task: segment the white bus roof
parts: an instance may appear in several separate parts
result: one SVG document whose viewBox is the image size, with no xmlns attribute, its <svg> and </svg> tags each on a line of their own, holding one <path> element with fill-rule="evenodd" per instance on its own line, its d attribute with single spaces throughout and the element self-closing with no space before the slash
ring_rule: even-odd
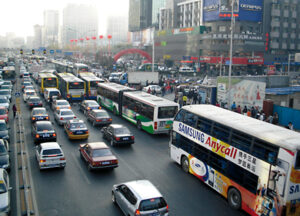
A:
<svg viewBox="0 0 300 216">
<path fill-rule="evenodd" d="M 153 95 L 150 94 L 142 91 L 132 91 L 128 92 L 125 92 L 124 95 L 127 96 L 128 96 L 137 100 L 143 102 L 152 106 L 179 106 L 179 104 L 167 99 Z"/>
<path fill-rule="evenodd" d="M 103 88 L 109 89 L 115 92 L 118 92 L 122 90 L 134 90 L 134 89 L 129 87 L 118 84 L 116 83 L 111 82 L 107 83 L 98 83 L 98 86 L 105 87 Z"/>
<path fill-rule="evenodd" d="M 272 124 L 233 112 L 213 105 L 208 105 L 205 104 L 201 105 L 188 105 L 183 107 L 183 109 L 206 118 L 230 127 L 265 141 L 273 144 L 280 147 L 293 151 L 300 150 L 300 133 Z"/>
</svg>

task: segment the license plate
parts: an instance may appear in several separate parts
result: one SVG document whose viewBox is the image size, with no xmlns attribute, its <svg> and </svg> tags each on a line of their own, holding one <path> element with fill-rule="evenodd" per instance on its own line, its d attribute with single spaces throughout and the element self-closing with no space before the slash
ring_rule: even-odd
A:
<svg viewBox="0 0 300 216">
<path fill-rule="evenodd" d="M 42 120 L 44 118 L 42 117 L 37 117 L 38 120 Z"/>
<path fill-rule="evenodd" d="M 43 137 L 50 137 L 50 135 L 48 134 L 44 134 Z"/>
<path fill-rule="evenodd" d="M 170 125 L 169 124 L 164 127 L 166 128 L 170 128 Z"/>
<path fill-rule="evenodd" d="M 76 134 L 83 134 L 83 132 L 81 131 L 77 131 Z"/>
<path fill-rule="evenodd" d="M 130 138 L 126 137 L 124 138 L 122 139 L 124 140 L 128 140 Z"/>
<path fill-rule="evenodd" d="M 110 164 L 110 162 L 102 162 L 102 165 L 106 165 Z"/>
</svg>

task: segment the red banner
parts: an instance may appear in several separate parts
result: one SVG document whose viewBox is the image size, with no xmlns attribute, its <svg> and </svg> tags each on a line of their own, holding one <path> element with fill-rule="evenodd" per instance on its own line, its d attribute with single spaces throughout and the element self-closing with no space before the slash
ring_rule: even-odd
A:
<svg viewBox="0 0 300 216">
<path fill-rule="evenodd" d="M 257 58 L 239 57 L 233 57 L 232 59 L 233 65 L 259 65 L 264 64 L 264 58 Z M 219 64 L 220 64 L 222 60 L 222 64 L 227 64 L 225 63 L 229 62 L 230 58 L 214 57 L 205 56 L 201 56 L 199 62 L 202 63 Z M 197 60 L 197 62 L 199 58 L 197 57 L 191 57 L 191 60 Z"/>
</svg>

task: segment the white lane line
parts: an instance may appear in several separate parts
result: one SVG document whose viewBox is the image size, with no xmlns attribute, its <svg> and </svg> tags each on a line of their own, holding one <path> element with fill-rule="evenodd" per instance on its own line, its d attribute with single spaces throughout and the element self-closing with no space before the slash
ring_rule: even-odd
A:
<svg viewBox="0 0 300 216">
<path fill-rule="evenodd" d="M 18 160 L 17 162 L 18 153 L 17 140 L 16 136 L 17 132 L 16 127 L 16 123 L 17 121 L 15 117 L 14 122 L 14 162 L 15 170 L 16 188 L 16 199 L 17 215 L 21 215 L 20 197 L 19 180 Z"/>
<path fill-rule="evenodd" d="M 92 184 L 91 183 L 88 178 L 86 174 L 86 171 L 84 171 L 79 163 L 78 159 L 78 155 L 75 154 L 75 152 L 72 152 L 72 156 L 74 160 L 76 165 L 79 169 L 82 174 L 82 175 L 88 184 Z"/>
</svg>

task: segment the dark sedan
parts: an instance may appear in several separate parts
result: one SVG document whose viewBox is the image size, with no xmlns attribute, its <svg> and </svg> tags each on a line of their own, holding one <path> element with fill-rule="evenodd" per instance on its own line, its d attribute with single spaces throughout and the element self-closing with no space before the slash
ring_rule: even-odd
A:
<svg viewBox="0 0 300 216">
<path fill-rule="evenodd" d="M 34 108 L 35 107 L 41 107 L 43 106 L 42 101 L 39 97 L 33 96 L 31 97 L 29 97 L 28 101 L 27 99 L 27 103 L 30 109 Z"/>
<path fill-rule="evenodd" d="M 55 130 L 51 122 L 49 121 L 38 121 L 34 123 L 32 129 L 32 134 L 34 138 L 34 143 L 37 143 L 51 141 L 56 141 L 56 137 L 57 137 Z"/>
<path fill-rule="evenodd" d="M 49 116 L 45 108 L 41 107 L 37 108 L 33 108 L 32 112 L 31 113 L 31 121 L 33 122 L 45 120 L 50 120 Z"/>
<path fill-rule="evenodd" d="M 9 146 L 7 141 L 6 140 L 0 139 L 0 168 L 6 169 L 8 171 L 10 170 L 10 166 L 9 151 L 10 153 L 9 149 Z"/>
<path fill-rule="evenodd" d="M 128 128 L 122 125 L 118 124 L 112 124 L 107 127 L 102 128 L 103 138 L 109 140 L 111 145 L 113 146 L 121 144 L 133 144 L 135 139 L 134 138 L 133 134 L 130 132 Z"/>
<path fill-rule="evenodd" d="M 87 118 L 87 120 L 92 122 L 93 126 L 102 125 L 107 125 L 112 123 L 112 119 L 106 111 L 102 109 L 96 109 L 88 111 Z"/>
</svg>

